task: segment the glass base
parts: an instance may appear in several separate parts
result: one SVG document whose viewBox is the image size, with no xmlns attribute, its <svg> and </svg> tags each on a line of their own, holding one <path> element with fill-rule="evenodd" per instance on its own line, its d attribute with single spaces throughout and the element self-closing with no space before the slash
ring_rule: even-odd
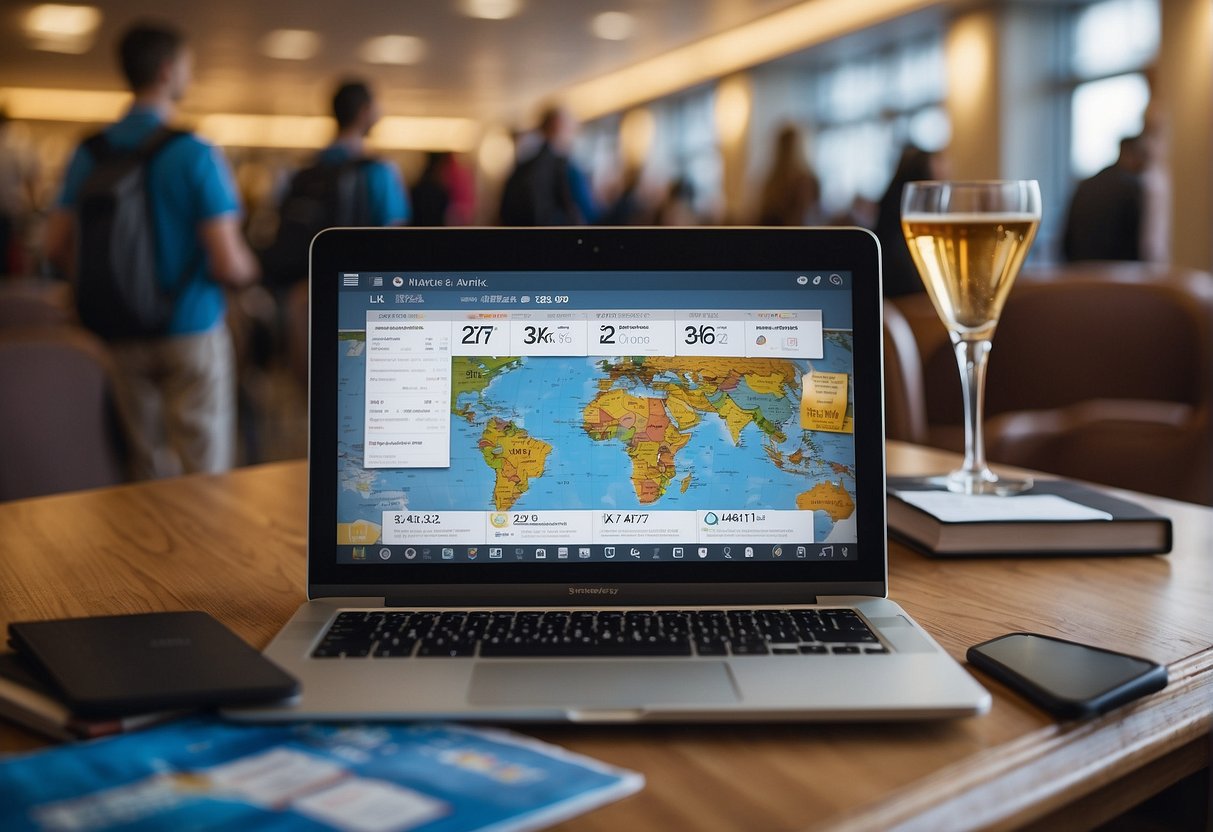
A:
<svg viewBox="0 0 1213 832">
<path fill-rule="evenodd" d="M 988 470 L 977 473 L 959 469 L 946 475 L 923 478 L 924 482 L 934 487 L 944 488 L 952 493 L 978 495 L 1009 496 L 1029 491 L 1035 482 L 1030 478 L 1013 478 L 999 476 Z"/>
</svg>

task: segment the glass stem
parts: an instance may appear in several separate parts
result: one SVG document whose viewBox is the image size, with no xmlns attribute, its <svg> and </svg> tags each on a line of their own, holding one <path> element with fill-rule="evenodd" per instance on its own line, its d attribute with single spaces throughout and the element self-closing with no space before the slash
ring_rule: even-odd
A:
<svg viewBox="0 0 1213 832">
<path fill-rule="evenodd" d="M 973 482 L 988 481 L 995 479 L 988 467 L 985 455 L 983 420 L 984 416 L 984 401 L 987 360 L 992 345 L 989 339 L 968 340 L 961 338 L 953 345 L 959 366 L 964 406 L 965 428 L 965 455 L 963 467 L 959 473 Z"/>
</svg>

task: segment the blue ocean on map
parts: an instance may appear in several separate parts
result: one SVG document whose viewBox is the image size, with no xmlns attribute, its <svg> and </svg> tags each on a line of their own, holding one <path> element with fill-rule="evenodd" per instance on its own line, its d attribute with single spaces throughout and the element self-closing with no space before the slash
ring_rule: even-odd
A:
<svg viewBox="0 0 1213 832">
<path fill-rule="evenodd" d="M 508 510 L 515 511 L 594 509 L 707 510 L 796 510 L 796 496 L 823 482 L 839 484 L 852 496 L 855 458 L 853 435 L 799 429 L 800 388 L 786 390 L 786 401 L 767 411 L 787 415 L 779 427 L 787 439 L 777 444 L 752 422 L 745 426 L 736 445 L 723 418 L 712 412 L 700 412 L 701 421 L 686 430 L 691 440 L 675 455 L 675 474 L 657 501 L 641 504 L 632 481 L 632 463 L 620 438 L 594 440 L 583 425 L 584 410 L 601 391 L 603 358 L 527 357 L 514 369 L 501 370 L 480 392 L 461 393 L 454 405 L 472 418 L 451 413 L 451 469 L 363 469 L 362 464 L 365 358 L 362 342 L 346 338 L 339 342 L 339 522 L 381 521 L 383 511 L 493 510 L 494 476 L 478 446 L 490 418 L 504 419 L 551 446 L 543 471 Z M 802 375 L 813 370 L 851 375 L 850 333 L 828 333 L 824 360 L 793 361 Z M 618 381 L 615 386 L 639 398 L 665 398 L 666 392 Z M 835 524 L 825 511 L 815 511 L 815 539 L 826 540 Z M 800 460 L 777 465 L 769 451 Z"/>
</svg>

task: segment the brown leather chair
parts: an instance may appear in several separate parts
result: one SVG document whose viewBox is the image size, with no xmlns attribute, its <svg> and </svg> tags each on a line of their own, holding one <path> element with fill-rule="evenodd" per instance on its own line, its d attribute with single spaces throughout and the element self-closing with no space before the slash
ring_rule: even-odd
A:
<svg viewBox="0 0 1213 832">
<path fill-rule="evenodd" d="M 912 327 L 895 302 L 885 299 L 884 304 L 884 348 L 885 430 L 887 438 L 921 444 L 929 444 L 921 360 Z"/>
<path fill-rule="evenodd" d="M 72 326 L 0 329 L 0 501 L 64 491 L 98 487 L 124 482 L 127 478 L 123 447 L 123 430 L 113 403 L 113 377 L 109 356 L 103 344 L 88 332 Z"/>
<path fill-rule="evenodd" d="M 1195 502 L 1213 504 L 1213 275 L 1140 264 L 1090 263 L 1024 274 L 1012 291 L 994 339 L 989 368 L 986 404 L 987 454 L 992 460 Z M 927 444 L 959 450 L 963 447 L 962 405 L 956 361 L 944 329 L 925 295 L 898 299 L 894 302 L 915 336 L 922 376 Z M 915 363 L 894 349 L 888 363 Z"/>
</svg>

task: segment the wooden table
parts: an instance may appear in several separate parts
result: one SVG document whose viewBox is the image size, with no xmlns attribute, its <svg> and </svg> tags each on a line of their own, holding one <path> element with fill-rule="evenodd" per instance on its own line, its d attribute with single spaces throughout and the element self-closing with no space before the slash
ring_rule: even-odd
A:
<svg viewBox="0 0 1213 832">
<path fill-rule="evenodd" d="M 588 830 L 709 830 L 1009 828 L 1037 824 L 1046 829 L 1092 826 L 1209 764 L 1213 695 L 1213 509 L 1141 497 L 1174 521 L 1175 550 L 1169 557 L 937 561 L 891 546 L 891 594 L 958 659 L 969 645 L 1014 629 L 1049 633 L 1142 655 L 1168 664 L 1171 680 L 1166 690 L 1093 721 L 1059 724 L 984 677 L 995 698 L 989 715 L 934 724 L 620 727 L 541 727 L 529 733 L 645 774 L 648 784 L 642 793 L 568 823 L 566 828 Z M 208 610 L 254 645 L 263 646 L 305 597 L 305 463 L 292 461 L 211 477 L 198 477 L 0 504 L 0 622 L 95 614 L 184 609 Z M 890 471 L 906 474 L 948 470 L 952 456 L 903 445 L 890 445 Z M 38 747 L 38 737 L 0 723 L 0 751 Z"/>
</svg>

